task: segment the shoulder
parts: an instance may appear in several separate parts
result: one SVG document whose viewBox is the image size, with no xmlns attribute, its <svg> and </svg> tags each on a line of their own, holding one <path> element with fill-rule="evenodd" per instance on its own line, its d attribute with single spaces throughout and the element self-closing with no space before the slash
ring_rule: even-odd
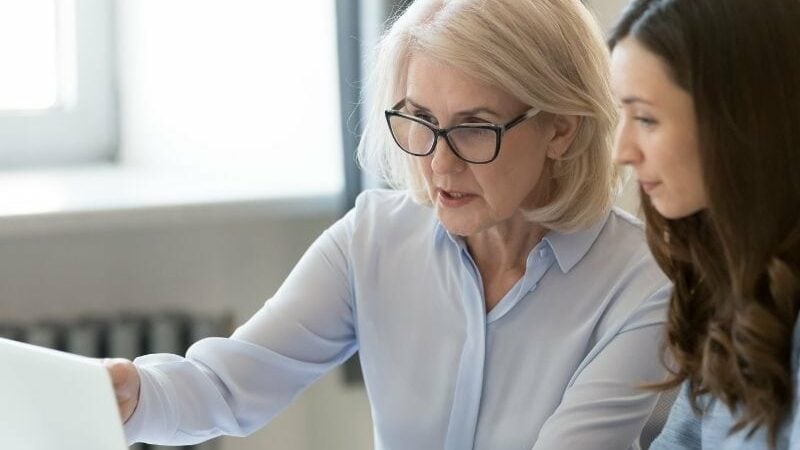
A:
<svg viewBox="0 0 800 450">
<path fill-rule="evenodd" d="M 666 284 L 666 279 L 653 258 L 648 247 L 642 222 L 632 215 L 619 208 L 613 208 L 608 215 L 586 258 L 589 265 L 606 273 L 610 272 L 616 272 L 621 275 L 625 273 L 634 272 L 640 276 L 644 276 L 657 284 Z"/>
<path fill-rule="evenodd" d="M 626 282 L 641 278 L 644 273 L 651 283 L 663 284 L 665 279 L 656 264 L 648 248 L 642 222 L 619 208 L 614 208 L 601 219 L 587 229 L 569 233 L 551 233 L 545 238 L 553 248 L 562 271 L 567 272 L 572 276 L 587 280 L 596 280 L 594 287 L 599 292 L 605 288 L 609 290 L 620 286 L 621 278 L 625 278 Z"/>
<path fill-rule="evenodd" d="M 621 243 L 625 243 L 627 248 L 638 253 L 645 253 L 647 248 L 644 230 L 644 224 L 637 218 L 619 207 L 613 207 L 608 216 L 598 239 L 601 239 Z"/>
<path fill-rule="evenodd" d="M 703 419 L 692 409 L 687 390 L 688 383 L 684 382 L 681 386 L 674 403 L 671 409 L 666 423 L 660 434 L 652 444 L 650 448 L 654 450 L 683 449 L 693 449 L 702 448 L 701 430 L 703 425 Z"/>
<path fill-rule="evenodd" d="M 354 208 L 357 214 L 362 215 L 377 214 L 381 216 L 401 214 L 402 215 L 415 212 L 420 213 L 425 212 L 428 208 L 415 202 L 412 198 L 406 191 L 385 189 L 369 189 L 360 193 L 356 199 Z"/>
<path fill-rule="evenodd" d="M 414 201 L 411 195 L 404 191 L 400 191 L 384 189 L 371 189 L 363 192 L 357 197 L 355 205 L 343 220 L 349 233 L 354 239 L 362 241 L 398 242 L 403 236 L 412 235 L 430 235 L 433 231 L 436 219 L 432 209 Z"/>
<path fill-rule="evenodd" d="M 391 224 L 400 225 L 408 223 L 418 223 L 422 220 L 430 222 L 434 217 L 432 209 L 414 201 L 411 195 L 404 191 L 384 189 L 372 189 L 362 192 L 357 198 L 352 212 L 360 221 L 365 221 L 372 225 L 380 224 L 384 225 Z"/>
<path fill-rule="evenodd" d="M 601 331 L 617 333 L 650 325 L 662 324 L 665 320 L 669 296 L 671 292 L 671 284 L 655 261 L 647 244 L 642 223 L 630 214 L 616 208 L 611 211 L 591 249 L 582 265 L 581 275 L 591 280 L 591 291 L 602 297 L 605 306 L 603 318 L 599 323 Z"/>
</svg>

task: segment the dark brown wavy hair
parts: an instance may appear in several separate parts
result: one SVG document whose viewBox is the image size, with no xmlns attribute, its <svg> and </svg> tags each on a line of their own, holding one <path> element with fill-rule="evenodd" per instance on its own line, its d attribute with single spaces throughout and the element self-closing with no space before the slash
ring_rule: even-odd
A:
<svg viewBox="0 0 800 450">
<path fill-rule="evenodd" d="M 800 31 L 800 0 L 636 0 L 629 5 L 609 39 L 610 48 L 629 36 L 664 61 L 673 81 L 692 96 L 698 124 L 698 140 L 703 177 L 708 196 L 708 208 L 690 216 L 672 221 L 661 216 L 643 193 L 642 206 L 646 221 L 648 243 L 659 265 L 674 284 L 668 317 L 666 347 L 671 376 L 657 388 L 666 389 L 686 381 L 694 411 L 702 413 L 698 397 L 710 393 L 740 415 L 730 432 L 766 427 L 771 447 L 775 447 L 779 429 L 791 410 L 795 389 L 791 367 L 793 331 L 800 307 Z"/>
</svg>

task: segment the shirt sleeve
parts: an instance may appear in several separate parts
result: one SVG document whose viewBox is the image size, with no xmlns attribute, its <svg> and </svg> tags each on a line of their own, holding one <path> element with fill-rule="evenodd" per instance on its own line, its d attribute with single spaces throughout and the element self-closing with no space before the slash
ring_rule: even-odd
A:
<svg viewBox="0 0 800 450">
<path fill-rule="evenodd" d="M 664 312 L 670 291 L 670 286 L 665 286 L 649 296 L 620 330 L 604 342 L 599 342 L 587 357 L 588 361 L 579 371 L 566 390 L 558 407 L 542 426 L 533 450 L 558 450 L 566 448 L 573 450 L 618 450 L 631 448 L 638 438 L 658 399 L 657 393 L 640 388 L 642 384 L 662 380 L 667 372 L 660 360 L 659 348 L 663 333 Z"/>
<path fill-rule="evenodd" d="M 701 432 L 701 419 L 692 409 L 687 392 L 688 384 L 684 382 L 673 406 L 666 424 L 661 433 L 651 445 L 650 450 L 679 450 L 702 449 Z"/>
<path fill-rule="evenodd" d="M 241 436 L 249 434 L 264 425 L 290 403 L 296 395 L 329 370 L 349 358 L 357 350 L 347 252 L 351 236 L 351 225 L 355 212 L 351 212 L 325 232 L 308 250 L 273 297 L 229 338 L 208 338 L 195 343 L 184 357 L 166 354 L 147 355 L 134 360 L 141 379 L 140 399 L 136 410 L 125 426 L 128 441 L 174 445 L 188 445 L 204 441 L 222 434 Z"/>
</svg>

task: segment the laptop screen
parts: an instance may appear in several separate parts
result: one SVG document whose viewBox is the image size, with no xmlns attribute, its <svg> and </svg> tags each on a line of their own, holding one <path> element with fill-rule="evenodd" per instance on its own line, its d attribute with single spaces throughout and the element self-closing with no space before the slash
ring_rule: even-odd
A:
<svg viewBox="0 0 800 450">
<path fill-rule="evenodd" d="M 123 431 L 110 378 L 102 364 L 97 360 L 4 339 L 0 339 L 0 425 L 0 449 L 29 450 L 127 450 Z"/>
</svg>

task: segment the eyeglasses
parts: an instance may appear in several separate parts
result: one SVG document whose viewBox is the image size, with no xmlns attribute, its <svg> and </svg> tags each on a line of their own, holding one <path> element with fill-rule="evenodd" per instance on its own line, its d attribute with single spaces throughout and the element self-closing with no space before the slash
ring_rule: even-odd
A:
<svg viewBox="0 0 800 450">
<path fill-rule="evenodd" d="M 455 155 L 466 162 L 476 164 L 488 164 L 497 158 L 501 144 L 501 138 L 504 133 L 520 123 L 538 114 L 540 110 L 533 108 L 521 115 L 504 124 L 477 123 L 473 124 L 467 123 L 445 128 L 439 128 L 432 124 L 417 117 L 403 113 L 399 110 L 406 104 L 404 99 L 384 113 L 393 138 L 397 145 L 404 151 L 415 156 L 426 156 L 432 154 L 435 149 L 440 136 L 444 138 Z"/>
</svg>

